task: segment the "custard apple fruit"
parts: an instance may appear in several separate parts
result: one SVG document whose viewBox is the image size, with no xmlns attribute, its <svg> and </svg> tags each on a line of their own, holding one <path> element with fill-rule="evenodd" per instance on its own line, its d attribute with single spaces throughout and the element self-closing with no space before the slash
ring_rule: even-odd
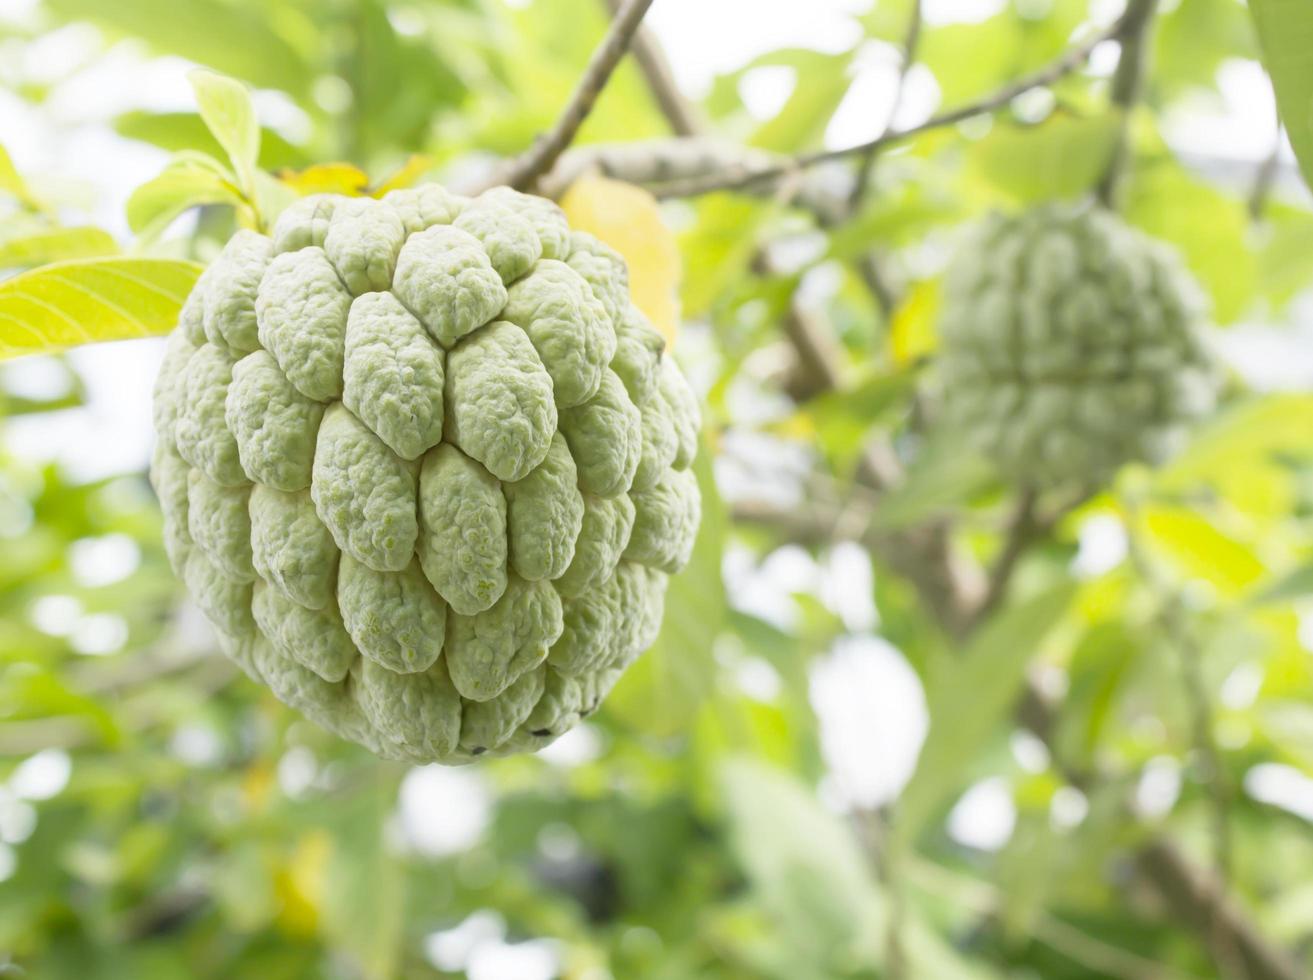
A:
<svg viewBox="0 0 1313 980">
<path fill-rule="evenodd" d="M 1127 461 L 1160 462 L 1180 444 L 1190 421 L 1212 408 L 1217 378 L 1201 336 L 1203 304 L 1196 286 L 1169 247 L 1144 235 L 1105 210 L 1047 204 L 1016 216 L 993 215 L 976 228 L 946 273 L 940 322 L 940 366 L 946 416 L 1014 480 L 1043 486 L 1099 483 Z"/>
<path fill-rule="evenodd" d="M 155 393 L 156 448 L 152 468 L 170 561 L 218 632 L 223 649 L 253 678 L 324 727 L 390 758 L 451 763 L 540 748 L 595 709 L 625 668 L 656 639 L 668 577 L 688 562 L 701 512 L 692 470 L 700 418 L 697 403 L 658 335 L 630 300 L 626 267 L 619 255 L 587 233 L 572 231 L 554 203 L 500 187 L 469 200 L 430 184 L 373 200 L 321 195 L 300 199 L 280 217 L 270 237 L 241 230 L 199 279 L 170 338 Z"/>
</svg>

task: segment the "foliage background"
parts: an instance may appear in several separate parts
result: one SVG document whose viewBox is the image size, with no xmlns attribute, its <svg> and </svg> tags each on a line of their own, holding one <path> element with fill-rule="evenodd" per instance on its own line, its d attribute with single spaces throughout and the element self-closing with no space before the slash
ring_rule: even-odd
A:
<svg viewBox="0 0 1313 980">
<path fill-rule="evenodd" d="M 1144 36 L 1148 73 L 1131 107 L 1108 105 L 1117 44 L 1095 47 L 1087 66 L 957 127 L 932 130 L 878 156 L 868 191 L 853 200 L 851 160 L 761 188 L 670 197 L 663 209 L 683 256 L 681 358 L 706 400 L 706 521 L 692 567 L 672 590 L 665 632 L 597 718 L 540 755 L 457 770 L 396 768 L 331 739 L 234 674 L 167 568 L 144 466 L 149 446 L 148 388 L 161 345 L 152 339 L 6 363 L 0 380 L 0 972 L 36 977 L 495 978 L 1140 978 L 1305 976 L 1313 959 L 1313 630 L 1310 626 L 1313 210 L 1281 142 L 1248 11 L 1235 0 L 1163 2 Z M 412 166 L 470 180 L 553 124 L 607 23 L 596 0 L 279 0 L 50 0 L 0 5 L 0 263 L 9 274 L 49 260 L 111 254 L 208 260 L 235 225 L 222 195 L 184 216 L 127 199 L 179 150 L 221 151 L 196 114 L 185 74 L 194 61 L 249 83 L 264 126 L 259 164 L 300 188 L 357 177 L 312 163 L 348 160 L 376 182 Z M 1017 522 L 1019 497 L 933 421 L 936 282 L 962 223 L 990 209 L 1092 192 L 1127 145 L 1116 202 L 1129 220 L 1179 247 L 1210 297 L 1230 378 L 1224 405 L 1175 462 L 1154 473 L 1137 467 L 1040 527 Z M 929 1 L 898 101 L 910 3 L 658 2 L 649 18 L 705 133 L 772 156 L 854 144 L 899 127 L 990 93 L 1115 21 L 1118 4 L 1079 0 Z M 579 142 L 665 139 L 673 123 L 630 60 L 602 94 Z M 962 625 L 920 563 L 927 540 L 971 579 L 1017 548 L 1006 602 Z M 876 488 L 862 466 L 871 445 L 884 447 L 905 475 Z M 1199 875 L 1173 891 L 1181 866 Z"/>
</svg>

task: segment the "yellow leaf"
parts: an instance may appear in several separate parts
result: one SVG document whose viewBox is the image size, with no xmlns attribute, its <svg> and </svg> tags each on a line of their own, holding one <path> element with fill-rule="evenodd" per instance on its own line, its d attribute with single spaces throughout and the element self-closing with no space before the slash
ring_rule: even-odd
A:
<svg viewBox="0 0 1313 980">
<path fill-rule="evenodd" d="M 276 875 L 275 885 L 281 904 L 279 923 L 285 932 L 300 936 L 314 935 L 318 929 L 320 904 L 324 893 L 328 862 L 332 849 L 332 840 L 328 832 L 322 829 L 308 831 L 300 838 L 287 863 Z"/>
<path fill-rule="evenodd" d="M 1187 508 L 1163 505 L 1145 508 L 1144 523 L 1154 542 L 1185 574 L 1207 581 L 1225 595 L 1234 596 L 1259 581 L 1265 573 L 1265 565 L 1254 553 L 1249 544 L 1232 536 L 1215 526 L 1215 522 Z"/>
<path fill-rule="evenodd" d="M 281 182 L 290 187 L 302 196 L 318 193 L 334 193 L 352 196 L 359 196 L 365 193 L 369 180 L 367 174 L 352 164 L 340 162 L 313 165 L 301 170 L 282 170 L 278 175 Z"/>
<path fill-rule="evenodd" d="M 664 221 L 656 198 L 643 188 L 601 176 L 584 176 L 575 181 L 563 196 L 560 202 L 573 228 L 589 232 L 621 254 L 628 264 L 631 294 L 635 304 L 673 345 L 678 334 L 679 312 L 678 289 L 681 276 L 681 259 L 674 234 Z"/>
<path fill-rule="evenodd" d="M 934 351 L 939 346 L 935 325 L 940 305 L 940 291 L 935 281 L 924 281 L 915 285 L 893 315 L 890 326 L 890 338 L 891 352 L 895 363 L 901 366 L 918 360 Z"/>
<path fill-rule="evenodd" d="M 371 192 L 373 197 L 380 198 L 392 190 L 412 187 L 429 171 L 434 167 L 435 162 L 432 157 L 422 154 L 412 154 L 402 166 L 388 176 Z"/>
</svg>

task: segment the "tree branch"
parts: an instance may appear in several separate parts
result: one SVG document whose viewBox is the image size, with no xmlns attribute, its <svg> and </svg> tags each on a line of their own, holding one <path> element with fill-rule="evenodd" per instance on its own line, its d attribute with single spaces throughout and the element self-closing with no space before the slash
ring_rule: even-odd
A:
<svg viewBox="0 0 1313 980">
<path fill-rule="evenodd" d="M 540 176 L 549 171 L 574 138 L 628 47 L 631 40 L 653 0 L 625 0 L 623 7 L 612 22 L 606 36 L 593 54 L 565 109 L 551 130 L 537 139 L 529 150 L 512 160 L 502 178 L 502 182 L 519 189 L 532 188 Z"/>
<path fill-rule="evenodd" d="M 900 55 L 899 67 L 890 108 L 886 119 L 876 138 L 886 137 L 891 131 L 896 117 L 902 103 L 909 71 L 915 62 L 922 28 L 922 0 L 913 0 Z M 861 156 L 854 184 L 847 203 L 849 212 L 856 212 L 868 188 L 880 146 L 871 146 Z"/>
<path fill-rule="evenodd" d="M 1117 68 L 1113 78 L 1110 99 L 1121 112 L 1121 121 L 1112 155 L 1096 190 L 1096 197 L 1106 208 L 1115 206 L 1118 186 L 1130 158 L 1130 142 L 1129 125 L 1131 112 L 1142 96 L 1147 64 L 1147 33 L 1159 0 L 1130 0 L 1114 35 L 1121 47 Z"/>
<path fill-rule="evenodd" d="M 673 132 L 679 136 L 695 136 L 703 133 L 708 129 L 699 108 L 680 91 L 660 43 L 647 27 L 640 25 L 635 31 L 630 43 L 630 49 L 659 108 Z M 623 0 L 604 0 L 613 17 L 621 12 Z"/>
<path fill-rule="evenodd" d="M 1122 27 L 1124 17 L 1106 30 L 1071 48 L 1049 65 L 1014 81 L 977 100 L 933 116 L 917 125 L 884 133 L 867 142 L 843 148 L 796 155 L 779 164 L 758 169 L 734 168 L 689 179 L 674 181 L 652 188 L 661 197 L 687 197 L 720 190 L 744 189 L 767 182 L 774 182 L 786 176 L 823 163 L 880 150 L 889 145 L 928 131 L 956 124 L 972 117 L 1000 109 L 1025 92 L 1051 84 L 1081 68 L 1097 45 L 1115 36 Z"/>
<path fill-rule="evenodd" d="M 1198 868 L 1166 838 L 1158 835 L 1136 854 L 1135 870 L 1170 906 L 1174 915 L 1190 928 L 1222 965 L 1238 962 L 1249 980 L 1295 980 L 1308 976 L 1290 954 L 1269 941 L 1227 893 L 1218 877 Z M 963 638 L 972 627 L 972 614 L 980 602 L 954 595 L 959 579 L 940 563 L 944 553 L 923 547 L 914 537 L 881 535 L 868 530 L 861 540 L 876 556 L 910 581 L 949 634 Z M 833 540 L 841 517 L 822 502 L 810 501 L 802 507 L 779 508 L 761 504 L 736 504 L 732 511 L 735 522 L 771 527 L 801 544 L 817 544 Z M 1017 721 L 1044 741 L 1061 768 L 1055 745 L 1056 712 L 1049 698 L 1032 683 L 1017 706 Z M 1075 784 L 1089 783 L 1089 774 L 1065 768 L 1064 775 Z"/>
</svg>

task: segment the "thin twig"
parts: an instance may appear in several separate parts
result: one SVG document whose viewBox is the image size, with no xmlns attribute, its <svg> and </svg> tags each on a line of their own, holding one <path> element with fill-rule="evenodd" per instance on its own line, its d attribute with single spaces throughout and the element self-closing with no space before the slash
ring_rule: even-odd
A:
<svg viewBox="0 0 1313 980">
<path fill-rule="evenodd" d="M 681 92 L 675 80 L 665 53 L 655 35 L 645 26 L 639 25 L 630 42 L 630 49 L 659 108 L 674 134 L 681 136 L 698 136 L 707 130 L 706 122 L 697 106 Z M 622 8 L 623 0 L 604 0 L 612 16 L 618 16 Z"/>
<path fill-rule="evenodd" d="M 1199 980 L 1196 974 L 1183 972 L 1083 932 L 1059 918 L 1040 911 L 1031 924 L 1031 938 L 1091 971 L 1120 980 Z M 994 918 L 1005 904 L 1005 898 L 1001 891 L 985 882 L 924 859 L 908 860 L 910 880 L 925 891 L 942 899 L 968 907 L 971 912 L 984 918 Z"/>
<path fill-rule="evenodd" d="M 1037 490 L 1033 487 L 1026 487 L 1020 493 L 1015 510 L 1009 524 L 1002 549 L 989 571 L 987 588 L 983 599 L 973 614 L 973 622 L 981 622 L 1002 603 L 1015 570 L 1021 558 L 1038 536 L 1047 530 L 1036 518 Z"/>
<path fill-rule="evenodd" d="M 550 131 L 536 140 L 529 150 L 512 160 L 502 177 L 504 183 L 520 189 L 531 188 L 540 176 L 549 171 L 563 152 L 568 148 L 627 49 L 632 38 L 653 0 L 627 0 L 613 21 L 603 41 L 594 52 L 564 111 Z"/>
<path fill-rule="evenodd" d="M 1014 81 L 977 100 L 933 116 L 919 124 L 888 132 L 869 141 L 843 148 L 796 155 L 783 163 L 753 170 L 730 169 L 653 187 L 654 193 L 663 197 L 687 197 L 715 191 L 745 188 L 820 164 L 881 149 L 889 145 L 928 131 L 956 124 L 972 117 L 998 110 L 1020 95 L 1033 89 L 1051 84 L 1079 69 L 1085 64 L 1095 47 L 1116 35 L 1123 21 L 1118 20 L 1114 25 L 1071 48 L 1049 65 Z"/>
<path fill-rule="evenodd" d="M 905 94 L 907 77 L 916 60 L 922 25 L 922 0 L 913 0 L 901 49 L 899 66 L 890 107 L 886 118 L 876 138 L 886 137 L 891 131 Z M 861 155 L 855 179 L 847 204 L 850 214 L 858 209 L 870 183 L 876 159 L 879 153 L 879 146 L 872 146 Z"/>
<path fill-rule="evenodd" d="M 1130 118 L 1134 107 L 1142 97 L 1148 57 L 1147 33 L 1159 0 L 1130 0 L 1114 36 L 1121 48 L 1117 68 L 1113 78 L 1110 99 L 1120 112 L 1121 119 L 1111 157 L 1096 189 L 1096 199 L 1109 209 L 1115 205 L 1119 185 L 1130 158 Z"/>
</svg>

